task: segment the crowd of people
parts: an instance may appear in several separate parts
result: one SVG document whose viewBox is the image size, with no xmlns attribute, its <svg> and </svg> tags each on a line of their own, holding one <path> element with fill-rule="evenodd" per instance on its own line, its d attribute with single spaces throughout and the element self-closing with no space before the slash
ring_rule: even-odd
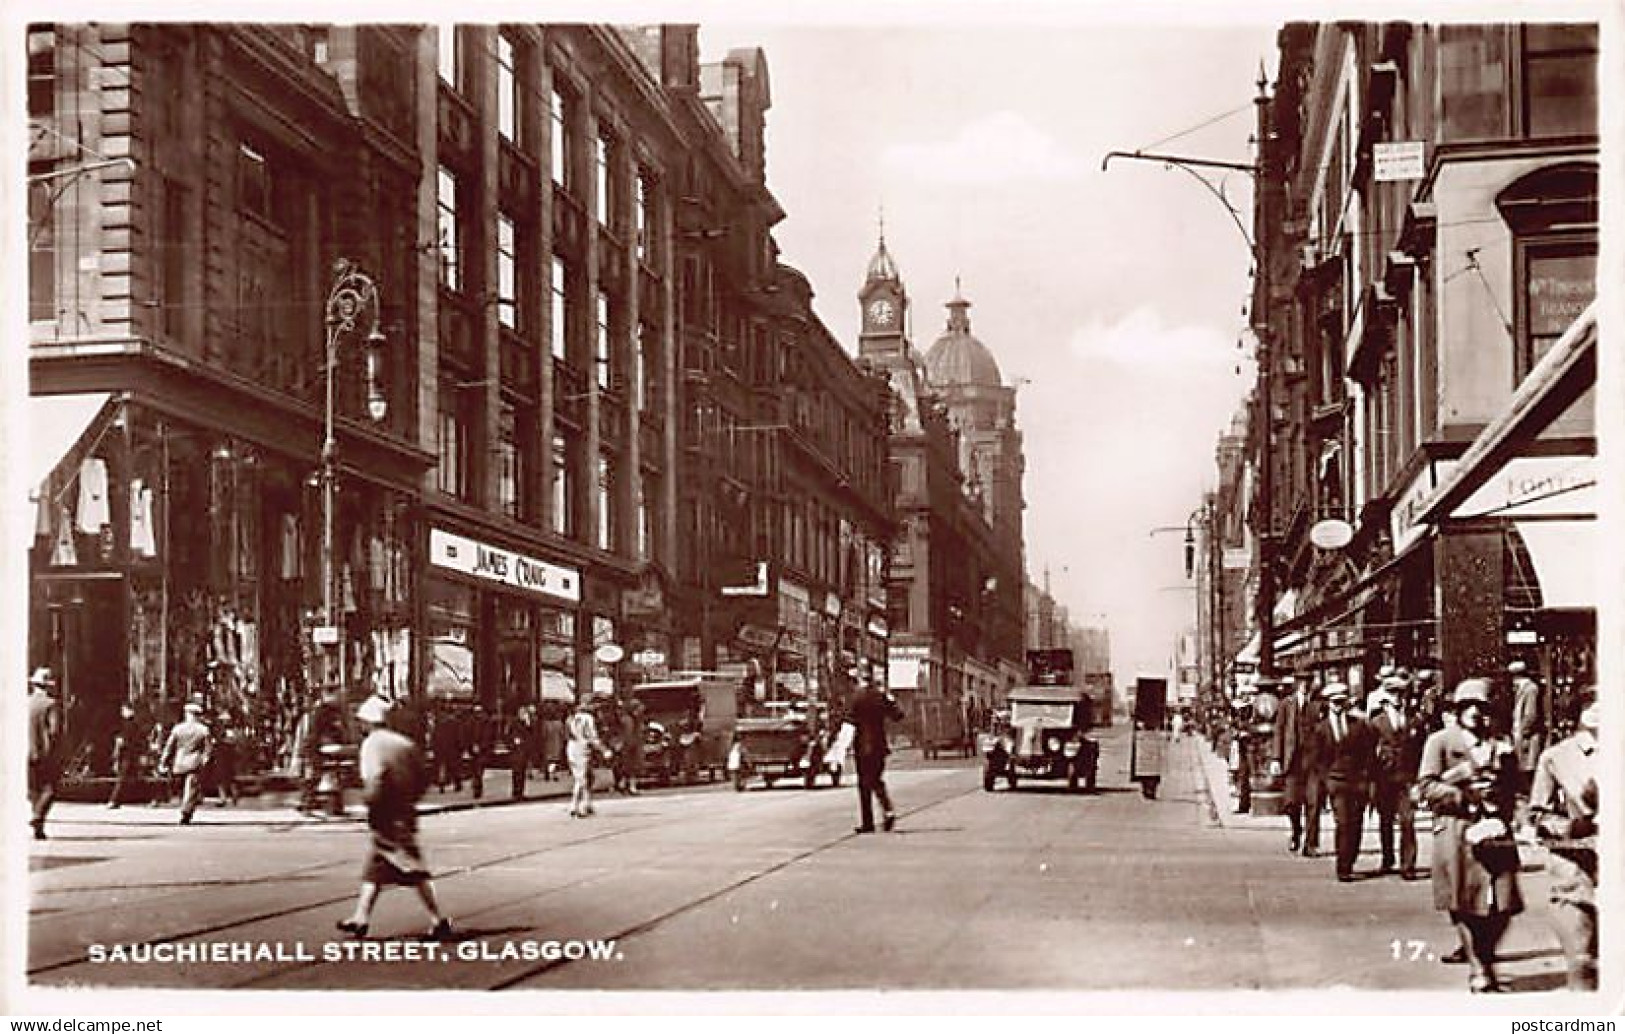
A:
<svg viewBox="0 0 1625 1034">
<path fill-rule="evenodd" d="M 1312 858 L 1321 853 L 1321 815 L 1330 810 L 1336 879 L 1353 883 L 1368 812 L 1375 811 L 1382 875 L 1396 872 L 1405 880 L 1420 879 L 1416 815 L 1424 807 L 1431 820 L 1430 880 L 1434 907 L 1449 917 L 1459 944 L 1442 961 L 1469 966 L 1469 988 L 1477 993 L 1505 990 L 1495 971 L 1496 948 L 1510 921 L 1525 905 L 1519 878 L 1525 850 L 1541 845 L 1550 882 L 1549 914 L 1568 961 L 1570 987 L 1596 988 L 1596 923 L 1597 709 L 1594 686 L 1578 699 L 1579 713 L 1556 725 L 1576 731 L 1560 740 L 1551 734 L 1540 688 L 1521 659 L 1510 664 L 1500 689 L 1490 678 L 1467 678 L 1446 693 L 1433 673 L 1383 667 L 1374 689 L 1359 702 L 1340 679 L 1289 674 L 1257 685 L 1279 701 L 1272 715 L 1259 715 L 1244 701 L 1224 720 L 1207 722 L 1215 745 L 1229 760 L 1237 812 L 1250 811 L 1256 761 L 1263 760 L 1270 786 L 1278 786 L 1289 829 L 1288 851 Z"/>
</svg>

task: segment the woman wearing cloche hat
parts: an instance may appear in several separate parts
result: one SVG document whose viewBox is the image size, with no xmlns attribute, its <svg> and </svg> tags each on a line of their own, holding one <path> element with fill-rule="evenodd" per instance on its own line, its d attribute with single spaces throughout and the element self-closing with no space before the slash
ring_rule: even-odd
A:
<svg viewBox="0 0 1625 1034">
<path fill-rule="evenodd" d="M 361 704 L 355 716 L 370 729 L 360 748 L 359 767 L 363 782 L 371 838 L 356 905 L 351 917 L 335 924 L 340 930 L 362 938 L 367 932 L 372 910 L 384 885 L 412 886 L 434 922 L 428 936 L 442 940 L 451 936 L 450 922 L 441 913 L 418 842 L 416 806 L 427 787 L 428 773 L 417 745 L 400 733 L 387 727 L 390 703 L 375 694 Z"/>
<path fill-rule="evenodd" d="M 1433 814 L 1432 884 L 1435 907 L 1449 914 L 1461 941 L 1461 953 L 1471 967 L 1469 986 L 1473 992 L 1503 991 L 1493 971 L 1496 948 L 1512 916 L 1523 909 L 1517 877 L 1519 858 L 1508 826 L 1514 810 L 1517 780 L 1516 762 L 1511 743 L 1495 735 L 1490 725 L 1490 685 L 1486 679 L 1470 678 L 1458 684 L 1450 702 L 1458 721 L 1433 733 L 1424 745 L 1418 783 L 1419 796 Z"/>
</svg>

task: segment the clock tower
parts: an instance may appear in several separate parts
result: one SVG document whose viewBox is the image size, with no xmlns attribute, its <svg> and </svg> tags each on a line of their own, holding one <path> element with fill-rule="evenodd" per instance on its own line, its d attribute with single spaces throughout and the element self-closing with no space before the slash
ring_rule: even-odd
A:
<svg viewBox="0 0 1625 1034">
<path fill-rule="evenodd" d="M 868 267 L 864 284 L 858 293 L 861 309 L 860 355 L 898 354 L 906 351 L 905 335 L 908 298 L 894 260 L 887 249 L 882 230 L 877 250 Z"/>
</svg>

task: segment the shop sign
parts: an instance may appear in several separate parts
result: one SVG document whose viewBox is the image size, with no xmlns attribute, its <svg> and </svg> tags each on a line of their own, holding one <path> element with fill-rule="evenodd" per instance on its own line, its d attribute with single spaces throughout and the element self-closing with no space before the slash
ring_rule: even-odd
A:
<svg viewBox="0 0 1625 1034">
<path fill-rule="evenodd" d="M 1425 144 L 1421 141 L 1376 142 L 1373 149 L 1375 182 L 1393 182 L 1421 180 L 1425 172 Z"/>
<path fill-rule="evenodd" d="M 1575 515 L 1595 515 L 1596 503 L 1588 489 L 1597 483 L 1595 456 L 1572 456 L 1516 457 L 1457 508 L 1454 517 L 1465 518 L 1479 515 L 1513 517 Z"/>
<path fill-rule="evenodd" d="M 913 660 L 928 660 L 930 655 L 930 647 L 915 645 L 897 645 L 890 648 L 888 652 L 890 659 L 894 661 L 902 659 Z"/>
<path fill-rule="evenodd" d="M 576 570 L 493 546 L 434 527 L 430 532 L 430 561 L 436 566 L 538 595 L 579 602 L 581 597 L 581 579 Z"/>
<path fill-rule="evenodd" d="M 1421 532 L 1414 528 L 1416 516 L 1426 504 L 1441 480 L 1449 476 L 1455 465 L 1455 460 L 1435 460 L 1426 464 L 1398 497 L 1390 513 L 1390 531 L 1395 553 L 1402 551 Z"/>
<path fill-rule="evenodd" d="M 666 655 L 661 651 L 653 649 L 645 649 L 637 652 L 632 656 L 632 660 L 636 665 L 647 668 L 660 667 L 666 664 Z"/>
<path fill-rule="evenodd" d="M 883 639 L 887 638 L 889 634 L 889 629 L 885 618 L 878 615 L 870 617 L 867 625 L 867 629 L 870 635 Z"/>
</svg>

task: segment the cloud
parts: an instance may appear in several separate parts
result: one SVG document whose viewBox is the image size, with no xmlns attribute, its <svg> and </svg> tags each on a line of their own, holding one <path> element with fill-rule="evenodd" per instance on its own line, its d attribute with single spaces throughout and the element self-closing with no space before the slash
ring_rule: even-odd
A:
<svg viewBox="0 0 1625 1034">
<path fill-rule="evenodd" d="M 887 172 L 922 181 L 959 184 L 1003 184 L 1027 181 L 1048 181 L 1073 179 L 1085 171 L 1085 164 L 1022 114 L 1012 111 L 1000 111 L 964 125 L 954 137 L 939 141 L 891 144 L 882 155 Z"/>
<path fill-rule="evenodd" d="M 1091 363 L 1105 363 L 1130 369 L 1141 369 L 1163 373 L 1174 370 L 1205 371 L 1248 362 L 1246 350 L 1236 348 L 1240 330 L 1229 336 L 1211 326 L 1189 325 L 1169 326 L 1155 309 L 1142 307 L 1113 322 L 1095 320 L 1074 331 L 1069 342 L 1069 349 L 1075 357 Z"/>
</svg>

